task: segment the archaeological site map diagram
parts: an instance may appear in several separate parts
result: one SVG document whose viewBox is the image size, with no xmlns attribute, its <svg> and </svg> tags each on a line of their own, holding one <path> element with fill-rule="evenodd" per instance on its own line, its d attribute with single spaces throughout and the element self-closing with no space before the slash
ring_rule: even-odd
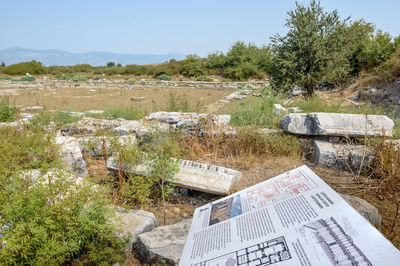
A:
<svg viewBox="0 0 400 266">
<path fill-rule="evenodd" d="M 232 266 L 252 266 L 269 265 L 290 259 L 291 255 L 284 237 L 283 236 L 277 238 L 254 245 L 216 258 L 211 260 L 205 261 L 197 264 L 194 266 L 217 266 L 221 265 Z"/>
<path fill-rule="evenodd" d="M 317 187 L 316 183 L 301 172 L 297 172 L 292 174 L 279 176 L 279 178 L 275 178 L 272 182 L 262 183 L 251 188 L 246 191 L 247 196 L 249 203 L 251 209 L 256 209 L 264 207 L 268 204 L 271 204 L 277 201 L 282 200 L 301 193 L 312 189 Z"/>
<path fill-rule="evenodd" d="M 359 266 L 372 266 L 371 262 L 367 258 L 363 253 L 354 243 L 351 237 L 347 235 L 341 226 L 337 222 L 332 216 L 328 219 L 320 219 L 316 221 L 309 224 L 305 225 L 305 227 L 311 230 L 329 259 L 334 266 L 356 265 Z"/>
</svg>

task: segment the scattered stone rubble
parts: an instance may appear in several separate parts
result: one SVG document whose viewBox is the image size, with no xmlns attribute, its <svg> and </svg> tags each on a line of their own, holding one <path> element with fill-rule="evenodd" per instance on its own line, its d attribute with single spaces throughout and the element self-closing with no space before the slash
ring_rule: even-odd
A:
<svg viewBox="0 0 400 266">
<path fill-rule="evenodd" d="M 274 115 L 288 114 L 281 119 L 281 126 L 284 132 L 313 138 L 313 160 L 315 164 L 325 167 L 346 170 L 367 168 L 373 159 L 373 155 L 364 145 L 328 142 L 326 137 L 353 138 L 368 136 L 392 136 L 394 122 L 386 116 L 324 113 L 301 113 L 295 108 L 286 108 L 276 103 L 274 107 Z M 99 130 L 106 130 L 114 134 L 114 139 L 121 145 L 132 145 L 156 128 L 166 131 L 177 128 L 188 128 L 198 125 L 202 119 L 216 126 L 229 126 L 230 115 L 214 115 L 191 113 L 165 112 L 157 112 L 151 114 L 142 120 L 134 121 L 119 119 L 114 120 L 98 119 L 85 117 L 78 122 L 64 127 L 61 134 L 57 136 L 55 141 L 59 145 L 66 171 L 70 171 L 76 182 L 81 182 L 88 174 L 83 156 L 103 156 L 104 151 L 108 156 L 113 154 L 110 138 L 93 136 Z M 185 220 L 173 225 L 158 227 L 154 214 L 139 210 L 126 210 L 122 208 L 116 208 L 116 217 L 112 222 L 121 232 L 121 237 L 128 237 L 129 241 L 127 252 L 137 249 L 142 261 L 146 263 L 164 263 L 177 266 L 190 227 L 191 219 Z M 184 160 L 178 160 L 179 171 L 175 176 L 174 183 L 180 187 L 220 195 L 229 195 L 242 174 L 238 171 L 223 167 Z M 195 88 L 227 88 L 237 90 L 223 99 L 219 104 L 225 104 L 232 100 L 241 100 L 254 91 L 237 88 L 243 83 L 197 82 L 157 82 L 142 80 L 129 87 L 123 81 L 91 81 L 78 84 L 90 89 L 94 93 L 98 89 L 110 87 L 127 88 L 153 86 L 187 86 Z M 372 224 L 379 229 L 381 222 L 381 218 L 376 208 L 364 200 L 354 196 L 340 195 Z M 122 171 L 132 171 L 136 174 L 145 175 L 151 167 L 151 162 L 133 167 L 122 165 Z M 30 88 L 38 87 L 51 82 L 53 87 L 65 87 L 66 81 L 39 81 L 22 85 Z M 18 126 L 31 120 L 35 115 L 27 113 L 19 113 L 22 119 L 18 122 L 0 123 L 0 126 Z M 109 156 L 107 162 L 107 168 L 114 171 L 119 170 L 114 156 Z M 29 176 L 31 182 L 36 182 L 42 174 L 37 170 L 22 173 Z M 25 111 L 41 111 L 41 107 L 25 108 Z M 102 110 L 93 110 L 86 112 L 92 114 L 101 114 Z M 21 86 L 21 83 L 6 82 L 12 87 Z M 301 90 L 293 90 L 293 96 L 300 94 Z M 253 83 L 255 89 L 265 83 Z M 6 225 L 0 228 L 0 234 L 7 229 Z M 0 88 L 6 83 L 0 81 Z M 277 132 L 265 130 L 268 134 Z M 75 113 L 80 117 L 85 113 Z M 137 102 L 143 99 L 130 99 Z"/>
<path fill-rule="evenodd" d="M 385 136 L 391 138 L 394 126 L 394 122 L 386 116 L 381 115 L 343 114 L 341 113 L 292 113 L 284 116 L 281 121 L 281 127 L 284 132 L 307 138 L 306 140 L 316 138 L 313 143 L 312 152 L 312 161 L 317 165 L 329 168 L 351 171 L 358 170 L 369 167 L 374 158 L 373 153 L 362 145 L 355 139 L 360 138 Z M 273 108 L 277 114 L 283 112 L 282 106 L 278 105 Z M 309 143 L 309 141 L 302 141 L 302 143 Z"/>
<path fill-rule="evenodd" d="M 228 125 L 230 121 L 230 115 L 219 115 L 205 114 L 189 113 L 173 112 L 169 112 L 159 111 L 161 112 L 150 113 L 146 118 L 146 120 L 151 121 L 157 121 L 172 124 L 176 124 L 188 121 L 188 120 L 192 122 L 197 124 L 200 119 L 205 119 L 209 118 L 213 123 L 215 125 Z"/>
<path fill-rule="evenodd" d="M 258 88 L 264 86 L 265 82 L 260 81 L 238 82 L 225 82 L 215 81 L 211 82 L 201 81 L 161 81 L 141 79 L 141 81 L 121 79 L 105 79 L 82 81 L 78 82 L 69 80 L 58 80 L 45 79 L 41 80 L 37 80 L 32 82 L 18 82 L 10 80 L 0 81 L 0 89 L 32 89 L 36 88 L 39 89 L 45 87 L 57 88 L 76 87 L 87 88 L 90 93 L 94 93 L 98 90 L 110 88 L 120 88 L 129 90 L 133 89 L 161 87 L 172 87 L 198 89 L 228 89 L 237 90 L 242 88 L 245 86 L 250 86 L 253 88 Z"/>
</svg>

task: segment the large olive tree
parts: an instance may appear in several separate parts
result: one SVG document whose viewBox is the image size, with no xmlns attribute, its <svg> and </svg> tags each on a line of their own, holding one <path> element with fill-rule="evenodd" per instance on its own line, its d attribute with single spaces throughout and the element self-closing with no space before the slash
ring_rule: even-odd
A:
<svg viewBox="0 0 400 266">
<path fill-rule="evenodd" d="M 296 8 L 288 13 L 288 17 L 285 25 L 288 29 L 287 35 L 283 36 L 277 35 L 271 38 L 271 49 L 273 56 L 270 72 L 273 86 L 279 90 L 287 90 L 295 86 L 299 86 L 305 89 L 305 96 L 312 96 L 316 86 L 324 82 L 333 83 L 345 79 L 352 70 L 352 64 L 351 60 L 358 48 L 363 38 L 368 38 L 368 35 L 373 29 L 370 24 L 360 21 L 352 23 L 347 19 L 341 20 L 337 11 L 327 12 L 323 10 L 319 1 L 313 0 L 306 6 L 296 2 Z"/>
</svg>

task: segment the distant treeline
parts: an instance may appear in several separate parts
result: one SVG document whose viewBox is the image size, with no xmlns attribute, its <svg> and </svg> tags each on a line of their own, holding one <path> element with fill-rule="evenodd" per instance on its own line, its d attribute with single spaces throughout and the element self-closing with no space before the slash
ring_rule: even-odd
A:
<svg viewBox="0 0 400 266">
<path fill-rule="evenodd" d="M 160 77 L 168 79 L 168 77 L 179 75 L 187 77 L 192 77 L 208 79 L 207 76 L 212 75 L 217 75 L 234 80 L 246 80 L 250 78 L 262 78 L 266 76 L 267 70 L 271 55 L 268 47 L 259 47 L 255 45 L 242 42 L 236 42 L 226 54 L 219 52 L 214 53 L 205 58 L 202 58 L 196 55 L 189 55 L 185 60 L 177 61 L 173 59 L 168 62 L 152 65 L 127 65 L 123 66 L 117 62 L 109 62 L 104 66 L 99 66 L 95 67 L 88 64 L 82 64 L 71 66 L 51 66 L 45 67 L 40 62 L 34 61 L 26 62 L 5 66 L 0 67 L 0 72 L 9 75 L 41 74 L 65 75 L 83 73 L 98 75 L 104 74 L 107 75 L 150 75 L 156 78 Z"/>
</svg>

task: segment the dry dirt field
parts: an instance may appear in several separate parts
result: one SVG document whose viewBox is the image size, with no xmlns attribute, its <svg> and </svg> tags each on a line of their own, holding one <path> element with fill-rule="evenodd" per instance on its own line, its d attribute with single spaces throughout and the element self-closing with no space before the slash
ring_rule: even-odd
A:
<svg viewBox="0 0 400 266">
<path fill-rule="evenodd" d="M 187 87 L 147 87 L 143 88 L 129 87 L 129 84 L 124 84 L 122 88 L 115 86 L 93 88 L 84 87 L 84 82 L 77 85 L 71 82 L 72 86 L 60 87 L 43 86 L 25 87 L 22 83 L 19 88 L 8 88 L 3 85 L 0 89 L 0 96 L 9 98 L 10 103 L 24 107 L 31 106 L 43 106 L 48 110 L 67 110 L 81 112 L 91 110 L 103 110 L 110 107 L 125 108 L 130 106 L 134 106 L 139 108 L 146 113 L 161 110 L 165 110 L 170 95 L 174 95 L 179 98 L 187 99 L 189 105 L 193 107 L 198 106 L 199 108 L 216 102 L 232 92 L 232 90 L 226 89 L 207 89 Z M 144 100 L 134 101 L 130 100 L 133 97 L 144 97 Z"/>
</svg>

